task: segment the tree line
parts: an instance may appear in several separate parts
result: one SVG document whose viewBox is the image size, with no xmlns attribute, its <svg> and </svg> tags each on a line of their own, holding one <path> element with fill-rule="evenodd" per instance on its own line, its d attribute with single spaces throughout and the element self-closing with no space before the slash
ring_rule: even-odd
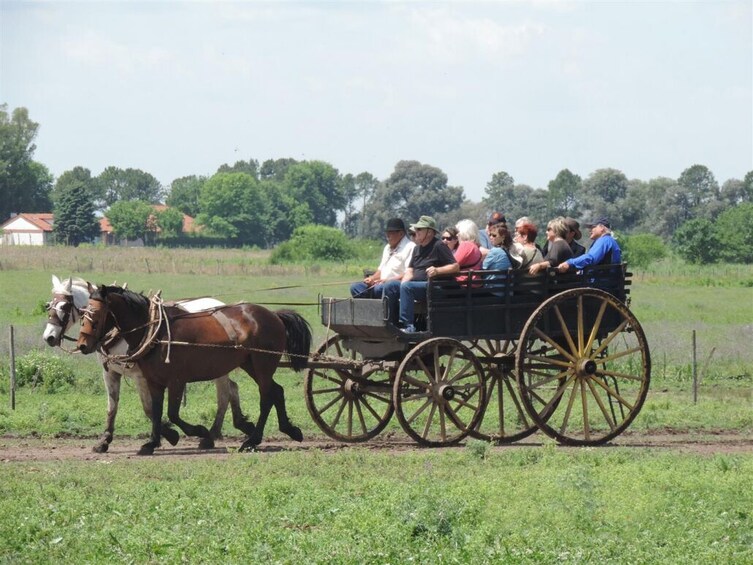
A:
<svg viewBox="0 0 753 565">
<path fill-rule="evenodd" d="M 140 169 L 108 167 L 98 175 L 80 165 L 53 178 L 46 166 L 33 160 L 38 124 L 31 120 L 25 107 L 8 112 L 8 105 L 0 105 L 0 219 L 6 220 L 12 212 L 38 212 L 54 210 L 57 241 L 74 245 L 91 240 L 99 233 L 97 215 L 106 215 L 118 237 L 154 239 L 179 236 L 184 213 L 194 217 L 203 237 L 212 241 L 269 248 L 288 240 L 297 228 L 313 224 L 341 229 L 349 238 L 380 238 L 386 219 L 397 216 L 410 221 L 424 214 L 433 215 L 443 227 L 468 217 L 482 225 L 491 211 L 500 210 L 511 220 L 527 215 L 540 225 L 557 215 L 585 218 L 607 216 L 620 234 L 652 234 L 673 245 L 690 259 L 699 251 L 686 242 L 700 231 L 721 239 L 720 229 L 729 229 L 728 215 L 745 222 L 736 231 L 753 227 L 753 170 L 740 179 L 730 178 L 720 185 L 706 165 L 692 164 L 676 178 L 630 179 L 618 169 L 600 168 L 584 178 L 564 168 L 542 189 L 519 183 L 506 170 L 492 173 L 480 202 L 469 201 L 462 187 L 449 185 L 447 175 L 438 167 L 410 160 L 399 161 L 387 179 L 379 179 L 369 172 L 343 174 L 330 163 L 282 158 L 260 162 L 254 159 L 221 165 L 212 176 L 193 175 L 175 179 L 166 188 L 151 174 Z M 152 204 L 166 203 L 169 209 L 155 213 Z M 743 243 L 753 243 L 753 233 L 740 236 Z"/>
</svg>

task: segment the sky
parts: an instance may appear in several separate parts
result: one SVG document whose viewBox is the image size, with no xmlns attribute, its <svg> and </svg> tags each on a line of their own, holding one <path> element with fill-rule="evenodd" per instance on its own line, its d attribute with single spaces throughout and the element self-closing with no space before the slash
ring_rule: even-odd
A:
<svg viewBox="0 0 753 565">
<path fill-rule="evenodd" d="M 34 157 L 56 176 L 79 165 L 98 175 L 107 166 L 144 169 L 165 185 L 187 175 L 212 175 L 222 163 L 283 158 L 327 161 L 343 174 L 367 172 L 385 180 L 400 160 L 416 160 L 442 169 L 452 186 L 462 186 L 468 199 L 480 201 L 493 174 L 504 170 L 519 183 L 542 189 L 565 167 L 584 178 L 600 168 L 616 168 L 632 179 L 675 178 L 694 163 L 708 166 L 720 184 L 753 170 L 753 1 L 583 1 L 329 2 L 134 2 L 41 2 L 0 0 L 0 103 L 29 109 L 31 119 L 40 124 Z"/>
</svg>

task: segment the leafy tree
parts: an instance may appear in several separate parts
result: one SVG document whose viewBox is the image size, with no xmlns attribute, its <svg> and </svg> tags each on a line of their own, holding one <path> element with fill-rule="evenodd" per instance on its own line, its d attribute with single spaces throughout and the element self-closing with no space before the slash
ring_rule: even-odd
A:
<svg viewBox="0 0 753 565">
<path fill-rule="evenodd" d="M 239 172 L 248 174 L 257 179 L 259 178 L 259 164 L 257 160 L 253 159 L 249 159 L 248 161 L 237 161 L 232 167 L 227 164 L 224 164 L 219 167 L 217 171 L 219 173 L 224 173 Z"/>
<path fill-rule="evenodd" d="M 274 264 L 311 260 L 344 261 L 356 257 L 356 251 L 353 242 L 340 230 L 326 226 L 314 225 L 307 225 L 295 229 L 290 240 L 275 248 L 269 260 Z"/>
<path fill-rule="evenodd" d="M 337 212 L 343 210 L 345 203 L 340 176 L 337 170 L 329 164 L 321 161 L 304 161 L 290 166 L 285 174 L 284 185 L 287 192 L 298 203 L 307 205 L 311 213 L 312 223 L 322 225 L 335 226 L 337 218 Z M 302 225 L 294 223 L 294 226 Z"/>
<path fill-rule="evenodd" d="M 747 201 L 747 188 L 745 182 L 737 179 L 729 179 L 721 186 L 720 197 L 728 206 L 733 206 Z"/>
<path fill-rule="evenodd" d="M 150 174 L 138 169 L 129 168 L 124 170 L 110 165 L 97 177 L 103 191 L 104 205 L 109 206 L 119 201 L 139 200 L 156 205 L 161 201 L 163 189 L 158 180 Z"/>
<path fill-rule="evenodd" d="M 273 160 L 272 159 L 264 161 L 259 170 L 259 178 L 262 180 L 270 180 L 282 183 L 288 170 L 291 166 L 297 164 L 297 160 L 290 158 L 281 158 Z"/>
<path fill-rule="evenodd" d="M 112 226 L 116 237 L 131 240 L 143 238 L 145 242 L 150 238 L 148 223 L 150 218 L 154 212 L 152 207 L 149 203 L 138 200 L 116 201 L 109 209 L 105 215 Z"/>
<path fill-rule="evenodd" d="M 626 220 L 623 209 L 629 186 L 628 178 L 619 170 L 609 168 L 596 170 L 583 182 L 583 203 L 584 213 L 591 217 L 609 217 L 613 224 L 621 228 L 625 228 Z"/>
<path fill-rule="evenodd" d="M 53 188 L 51 195 L 54 204 L 56 203 L 62 194 L 72 185 L 81 184 L 88 194 L 93 206 L 96 210 L 98 202 L 101 200 L 101 193 L 96 178 L 92 177 L 90 169 L 78 166 L 70 170 L 63 172 L 57 179 Z"/>
<path fill-rule="evenodd" d="M 183 233 L 183 213 L 177 209 L 169 207 L 161 211 L 154 212 L 155 222 L 161 231 L 162 235 L 171 236 L 169 235 L 177 236 Z"/>
<path fill-rule="evenodd" d="M 743 201 L 748 202 L 753 202 L 753 170 L 752 170 L 745 174 L 743 181 L 744 186 L 743 193 L 744 191 Z"/>
<path fill-rule="evenodd" d="M 172 208 L 176 208 L 189 216 L 196 217 L 200 211 L 199 204 L 201 189 L 206 181 L 206 177 L 192 175 L 175 179 L 171 184 L 170 192 L 166 200 L 166 204 Z"/>
<path fill-rule="evenodd" d="M 485 195 L 482 199 L 482 203 L 487 207 L 487 214 L 496 211 L 502 211 L 508 209 L 514 197 L 513 193 L 515 184 L 513 177 L 503 170 L 492 175 L 492 179 L 488 182 L 485 188 Z"/>
<path fill-rule="evenodd" d="M 230 238 L 238 238 L 244 243 L 251 245 L 266 246 L 268 239 L 268 219 L 270 211 L 269 199 L 263 191 L 259 182 L 255 177 L 245 173 L 217 173 L 204 183 L 200 196 L 200 207 L 202 211 L 197 217 L 197 222 L 207 227 L 211 233 Z"/>
<path fill-rule="evenodd" d="M 667 256 L 667 249 L 661 237 L 653 234 L 644 233 L 623 237 L 620 242 L 623 253 L 623 260 L 632 266 L 645 269 L 653 262 L 660 260 Z"/>
<path fill-rule="evenodd" d="M 364 211 L 368 202 L 372 199 L 379 185 L 379 180 L 370 173 L 363 172 L 355 176 L 349 173 L 342 178 L 343 192 L 346 202 L 344 211 L 343 228 L 346 233 L 352 236 L 362 236 L 364 232 Z"/>
<path fill-rule="evenodd" d="M 720 260 L 719 250 L 721 246 L 714 224 L 709 220 L 702 218 L 697 218 L 685 222 L 674 234 L 673 241 L 679 255 L 688 262 L 695 264 L 714 263 Z"/>
<path fill-rule="evenodd" d="M 688 193 L 688 202 L 694 212 L 698 213 L 701 207 L 719 198 L 719 187 L 712 172 L 705 166 L 696 164 L 683 171 L 678 179 L 678 184 L 687 189 Z"/>
<path fill-rule="evenodd" d="M 92 241 L 96 238 L 100 231 L 99 223 L 95 216 L 95 207 L 91 192 L 84 181 L 70 178 L 63 182 L 56 194 L 54 213 L 55 220 L 53 230 L 58 242 L 70 245 L 77 246 L 81 243 Z"/>
<path fill-rule="evenodd" d="M 548 183 L 549 202 L 548 217 L 564 216 L 577 217 L 580 213 L 580 200 L 582 188 L 582 181 L 581 177 L 573 173 L 568 169 L 562 169 L 553 180 Z"/>
<path fill-rule="evenodd" d="M 26 108 L 18 107 L 9 115 L 7 104 L 1 104 L 0 109 L 0 224 L 13 212 L 48 212 L 51 207 L 50 191 L 52 184 L 52 176 L 45 166 L 33 160 L 33 155 L 36 148 L 33 142 L 38 130 L 38 123 L 31 121 Z"/>
<path fill-rule="evenodd" d="M 753 203 L 746 202 L 727 210 L 720 214 L 715 223 L 716 234 L 719 241 L 724 241 L 724 245 L 720 245 L 717 250 L 722 260 L 734 263 L 744 263 L 749 264 L 753 263 Z"/>
<path fill-rule="evenodd" d="M 438 168 L 415 161 L 401 161 L 396 164 L 395 169 L 388 179 L 380 185 L 364 213 L 366 225 L 366 237 L 380 238 L 387 219 L 398 216 L 408 222 L 416 221 L 421 215 L 430 215 L 436 218 L 443 214 L 457 209 L 464 202 L 463 188 L 447 186 L 447 175 Z"/>
</svg>

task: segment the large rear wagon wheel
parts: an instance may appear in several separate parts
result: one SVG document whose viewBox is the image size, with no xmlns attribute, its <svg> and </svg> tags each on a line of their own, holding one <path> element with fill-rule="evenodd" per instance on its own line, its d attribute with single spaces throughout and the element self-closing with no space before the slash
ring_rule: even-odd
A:
<svg viewBox="0 0 753 565">
<path fill-rule="evenodd" d="M 352 360 L 353 364 L 333 367 L 311 367 L 307 373 L 304 382 L 306 405 L 312 418 L 323 432 L 332 438 L 340 441 L 354 443 L 366 441 L 378 435 L 387 425 L 394 411 L 391 399 L 392 389 L 391 374 L 376 365 L 368 365 L 357 352 L 347 348 L 342 337 L 337 335 L 325 341 L 318 349 L 318 353 L 329 357 Z M 337 365 L 336 359 L 333 364 Z"/>
<path fill-rule="evenodd" d="M 523 404 L 533 420 L 543 432 L 565 445 L 598 445 L 609 441 L 624 431 L 639 413 L 648 392 L 650 377 L 650 355 L 645 335 L 638 321 L 623 303 L 608 293 L 597 289 L 583 288 L 565 291 L 547 300 L 530 317 L 522 333 L 516 358 L 516 371 Z"/>
<path fill-rule="evenodd" d="M 393 401 L 397 417 L 405 432 L 419 444 L 427 446 L 444 446 L 454 444 L 465 438 L 478 424 L 485 406 L 485 394 L 483 367 L 470 349 L 458 341 L 448 338 L 433 338 L 419 344 L 409 351 L 398 368 L 393 389 Z"/>
<path fill-rule="evenodd" d="M 469 342 L 469 347 L 479 359 L 484 367 L 486 379 L 486 407 L 477 428 L 471 431 L 470 435 L 475 438 L 500 444 L 509 444 L 525 438 L 538 431 L 538 427 L 528 414 L 520 398 L 518 385 L 513 368 L 516 348 L 516 342 L 511 340 L 480 339 Z"/>
</svg>

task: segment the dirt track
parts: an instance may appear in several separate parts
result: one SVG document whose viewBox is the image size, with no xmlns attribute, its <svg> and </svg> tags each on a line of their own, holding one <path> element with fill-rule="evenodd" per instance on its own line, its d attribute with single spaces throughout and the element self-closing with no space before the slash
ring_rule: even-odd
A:
<svg viewBox="0 0 753 565">
<path fill-rule="evenodd" d="M 85 461 L 142 460 L 136 454 L 144 439 L 125 437 L 116 437 L 107 454 L 98 454 L 91 451 L 96 438 L 44 438 L 1 436 L 0 441 L 0 462 L 24 462 L 70 460 Z M 612 443 L 597 449 L 626 448 L 667 450 L 680 453 L 717 454 L 753 454 L 753 434 L 738 434 L 727 431 L 701 433 L 680 431 L 661 431 L 650 433 L 625 433 Z M 264 442 L 258 449 L 258 453 L 271 454 L 282 451 L 305 451 L 314 449 L 324 452 L 335 452 L 345 449 L 365 449 L 373 451 L 396 452 L 418 451 L 423 449 L 407 439 L 397 437 L 377 439 L 361 444 L 346 444 L 325 438 L 316 438 L 299 443 L 290 440 L 274 439 Z M 198 450 L 198 440 L 183 437 L 178 445 L 173 447 L 166 443 L 154 453 L 154 458 L 184 459 L 205 458 L 222 459 L 232 456 L 241 442 L 241 438 L 229 438 L 219 441 L 214 450 Z M 507 446 L 494 447 L 495 450 L 542 446 L 542 437 L 537 435 L 528 440 Z M 441 449 L 464 449 L 462 444 L 457 447 L 450 447 Z"/>
</svg>

